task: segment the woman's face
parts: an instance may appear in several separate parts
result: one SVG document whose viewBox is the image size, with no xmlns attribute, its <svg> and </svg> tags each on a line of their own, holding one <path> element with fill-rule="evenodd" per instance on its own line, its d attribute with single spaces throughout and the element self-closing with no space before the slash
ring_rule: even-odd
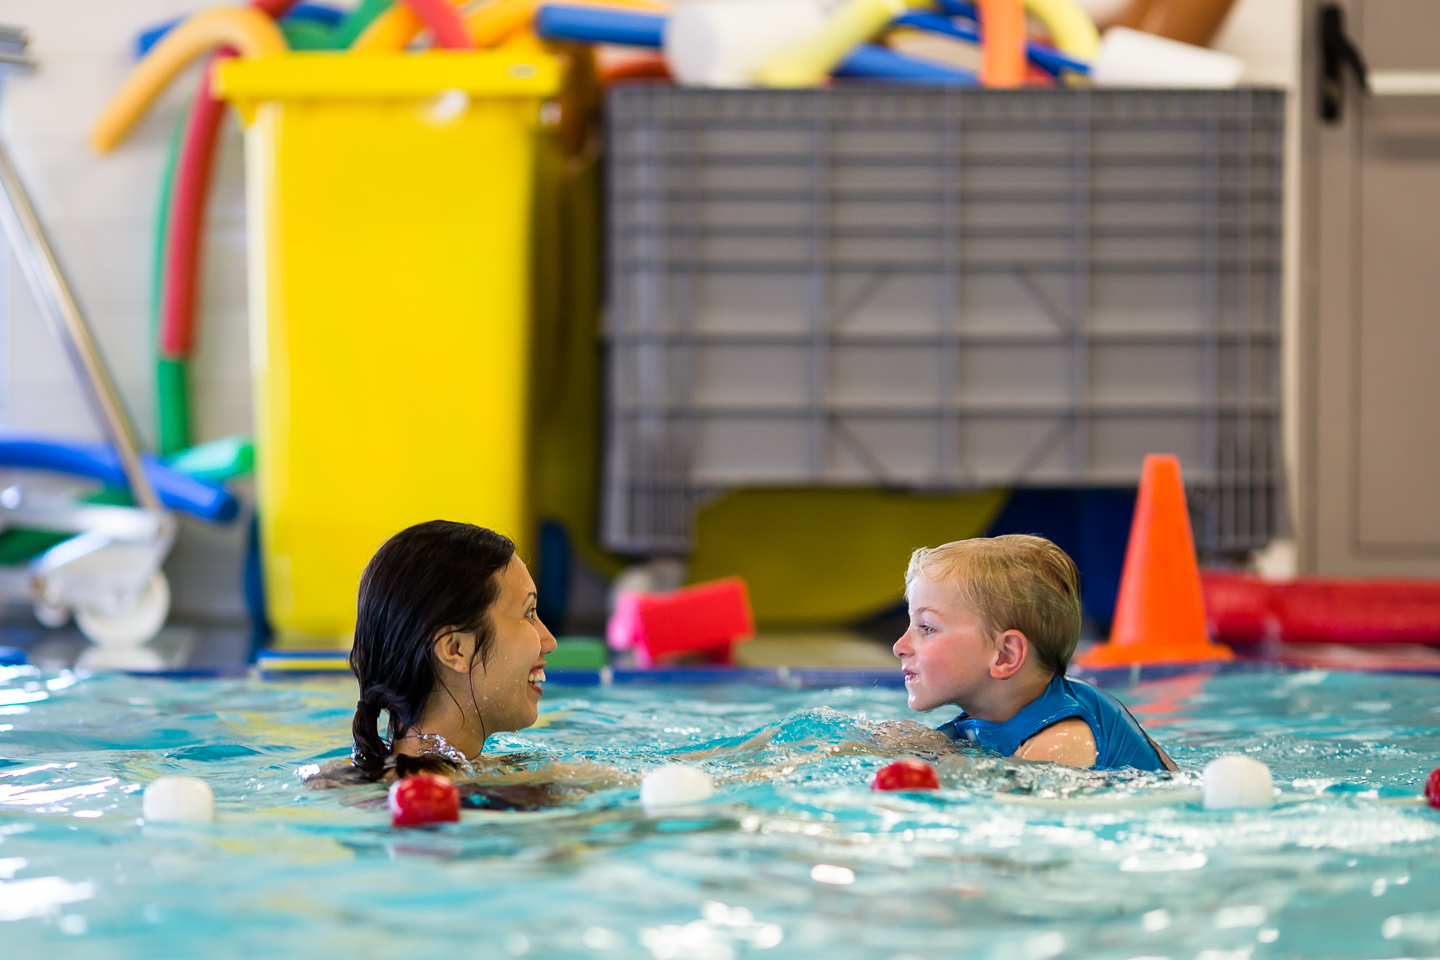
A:
<svg viewBox="0 0 1440 960">
<path fill-rule="evenodd" d="M 500 592 L 489 613 L 495 640 L 485 663 L 476 663 L 472 676 L 475 699 L 486 734 L 524 729 L 532 725 L 538 717 L 538 703 L 543 694 L 545 655 L 557 649 L 555 639 L 536 614 L 537 589 L 524 563 L 513 555 L 507 567 L 499 574 Z"/>
</svg>

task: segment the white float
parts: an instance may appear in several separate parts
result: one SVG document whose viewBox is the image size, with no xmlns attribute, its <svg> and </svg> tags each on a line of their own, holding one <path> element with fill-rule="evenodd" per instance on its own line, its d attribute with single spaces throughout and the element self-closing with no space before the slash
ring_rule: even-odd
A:
<svg viewBox="0 0 1440 960">
<path fill-rule="evenodd" d="M 667 20 L 663 36 L 664 53 L 672 74 L 684 85 L 715 87 L 741 87 L 754 85 L 754 73 L 773 56 L 817 33 L 826 21 L 825 0 L 691 0 L 676 6 Z"/>
<path fill-rule="evenodd" d="M 641 782 L 640 799 L 642 806 L 649 809 L 689 805 L 706 800 L 714 794 L 714 783 L 706 773 L 694 767 L 678 764 L 671 764 L 656 769 L 645 775 Z"/>
<path fill-rule="evenodd" d="M 198 778 L 179 776 L 165 776 L 148 785 L 143 793 L 142 815 L 147 823 L 209 823 L 215 819 L 215 808 L 213 792 L 206 782 Z"/>
<path fill-rule="evenodd" d="M 1232 88 L 1238 85 L 1245 65 L 1239 58 L 1210 49 L 1183 43 L 1125 27 L 1115 26 L 1105 32 L 1090 71 L 1091 82 L 1098 87 L 1172 88 Z"/>
<path fill-rule="evenodd" d="M 1233 755 L 1217 758 L 1206 765 L 1202 774 L 1203 805 L 1207 809 L 1230 809 L 1268 807 L 1273 803 L 1273 781 L 1271 771 L 1264 763 L 1247 756 Z"/>
</svg>

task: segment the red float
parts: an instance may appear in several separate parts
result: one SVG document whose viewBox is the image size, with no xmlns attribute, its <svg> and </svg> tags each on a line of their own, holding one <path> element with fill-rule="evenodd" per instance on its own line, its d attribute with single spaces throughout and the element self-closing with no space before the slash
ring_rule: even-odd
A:
<svg viewBox="0 0 1440 960">
<path fill-rule="evenodd" d="M 894 762 L 883 767 L 876 771 L 871 780 L 871 789 L 878 791 L 895 791 L 939 789 L 940 785 L 938 774 L 933 767 L 919 760 L 907 759 Z"/>
<path fill-rule="evenodd" d="M 1424 791 L 1425 799 L 1432 808 L 1440 809 L 1440 767 L 1431 772 L 1426 781 Z"/>
<path fill-rule="evenodd" d="M 459 791 L 449 778 L 432 774 L 418 774 L 398 781 L 391 786 L 388 796 L 388 803 L 392 816 L 392 827 L 415 826 L 432 823 L 456 822 L 460 819 L 459 808 Z"/>
</svg>

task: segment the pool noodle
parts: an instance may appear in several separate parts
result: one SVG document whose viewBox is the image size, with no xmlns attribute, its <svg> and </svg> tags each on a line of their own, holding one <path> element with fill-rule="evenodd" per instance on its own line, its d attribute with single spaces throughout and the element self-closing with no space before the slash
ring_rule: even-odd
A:
<svg viewBox="0 0 1440 960">
<path fill-rule="evenodd" d="M 659 15 L 615 10 L 578 5 L 545 4 L 535 9 L 534 28 L 540 38 L 590 43 L 602 43 L 657 48 L 661 46 L 665 18 Z"/>
<path fill-rule="evenodd" d="M 159 451 L 162 456 L 184 449 L 188 444 L 188 403 L 186 393 L 185 361 L 168 360 L 159 352 L 159 339 L 170 203 L 180 147 L 189 109 L 188 103 L 176 124 L 169 143 L 161 179 L 153 238 L 149 321 L 150 345 L 155 357 L 156 417 L 156 431 Z"/>
<path fill-rule="evenodd" d="M 477 47 L 474 41 L 455 7 L 447 0 L 402 0 L 431 31 L 434 46 L 441 49 L 460 50 L 472 50 Z"/>
<path fill-rule="evenodd" d="M 860 45 L 872 38 L 907 9 L 904 0 L 848 0 L 834 10 L 817 33 L 791 48 L 782 51 L 760 67 L 754 76 L 762 86 L 784 88 L 812 87 L 819 84 Z M 1020 0 L 1006 0 L 1018 4 Z"/>
<path fill-rule="evenodd" d="M 404 49 L 422 29 L 429 27 L 436 40 L 436 45 L 440 46 L 440 33 L 425 15 L 436 16 L 442 6 L 448 11 L 447 25 L 450 18 L 464 31 L 469 48 L 474 48 L 474 43 L 454 7 L 446 0 L 419 0 L 420 8 L 409 2 L 395 3 L 371 22 L 359 35 L 349 49 L 356 52 L 397 52 Z M 446 25 L 445 32 L 448 37 L 453 31 L 453 26 Z M 465 0 L 455 0 L 461 4 Z"/>
<path fill-rule="evenodd" d="M 211 93 L 215 68 L 234 54 L 224 48 L 212 54 L 203 69 L 187 120 L 174 190 L 166 251 L 159 346 L 163 357 L 173 360 L 188 357 L 193 349 L 198 268 L 202 257 L 204 214 L 216 141 L 226 106 Z"/>
<path fill-rule="evenodd" d="M 363 0 L 347 15 L 337 28 L 333 40 L 336 49 L 348 49 L 359 35 L 390 8 L 392 0 Z"/>
<path fill-rule="evenodd" d="M 161 454 L 177 453 L 190 445 L 188 382 L 188 357 L 193 341 L 201 237 L 211 162 L 224 105 L 212 95 L 210 82 L 215 57 L 202 72 L 200 84 L 180 124 L 181 133 L 173 140 L 164 181 L 165 191 L 160 222 L 157 227 L 155 315 L 158 441 Z M 295 0 L 254 0 L 252 8 L 274 19 L 282 16 L 295 4 Z M 183 349 L 167 349 L 166 342 L 177 338 L 184 343 Z"/>
<path fill-rule="evenodd" d="M 971 87 L 979 85 L 975 73 L 949 65 L 901 54 L 883 46 L 872 44 L 861 44 L 854 49 L 835 67 L 835 77 L 885 79 L 893 81 Z"/>
<path fill-rule="evenodd" d="M 120 143 L 162 90 L 176 74 L 198 56 L 217 46 L 231 46 L 247 58 L 277 54 L 286 51 L 285 39 L 272 20 L 262 9 L 243 7 L 213 9 L 196 14 L 168 33 L 145 57 L 110 100 L 91 128 L 91 146 L 99 153 L 107 153 Z"/>
<path fill-rule="evenodd" d="M 1025 11 L 1021 0 L 978 0 L 979 20 L 984 30 L 980 74 L 983 85 L 988 88 L 1016 88 L 1024 85 L 1026 77 L 1026 30 Z"/>
<path fill-rule="evenodd" d="M 89 477 L 119 488 L 126 488 L 125 474 L 118 457 L 110 444 L 65 440 L 0 430 L 0 466 L 54 471 L 70 475 Z M 238 515 L 239 503 L 227 491 L 201 482 L 171 469 L 147 453 L 142 458 L 144 470 L 162 503 L 171 508 L 185 511 L 203 519 L 225 523 Z"/>
<path fill-rule="evenodd" d="M 532 20 L 537 5 L 535 0 L 493 0 L 466 17 L 466 25 L 479 48 L 488 47 L 524 29 Z"/>
<path fill-rule="evenodd" d="M 929 13 L 909 13 L 897 19 L 894 25 L 940 34 L 973 43 L 979 43 L 981 35 L 977 26 L 958 23 L 948 15 Z M 1082 74 L 1089 73 L 1090 64 L 1086 61 L 1078 59 L 1054 47 L 1030 40 L 1027 44 L 1027 56 L 1030 62 L 1052 73 L 1067 70 Z"/>
<path fill-rule="evenodd" d="M 1099 50 L 1100 38 L 1094 22 L 1087 12 L 1073 0 L 1024 0 L 1024 7 L 1045 26 L 1055 46 L 1074 57 L 1087 62 L 1094 59 Z"/>
</svg>

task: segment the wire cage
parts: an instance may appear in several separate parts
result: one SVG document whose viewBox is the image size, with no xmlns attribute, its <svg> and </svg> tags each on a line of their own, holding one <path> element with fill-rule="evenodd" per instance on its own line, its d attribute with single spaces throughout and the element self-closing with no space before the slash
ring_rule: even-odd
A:
<svg viewBox="0 0 1440 960">
<path fill-rule="evenodd" d="M 709 496 L 740 487 L 876 485 L 904 489 L 1134 485 L 1144 453 L 1175 452 L 1186 471 L 1199 549 L 1210 556 L 1261 548 L 1282 524 L 1279 345 L 1284 93 L 1265 89 L 1218 91 L 1016 90 L 848 87 L 797 91 L 717 91 L 634 84 L 612 89 L 608 105 L 608 373 L 602 539 L 612 549 L 643 555 L 686 552 L 695 508 Z"/>
</svg>

